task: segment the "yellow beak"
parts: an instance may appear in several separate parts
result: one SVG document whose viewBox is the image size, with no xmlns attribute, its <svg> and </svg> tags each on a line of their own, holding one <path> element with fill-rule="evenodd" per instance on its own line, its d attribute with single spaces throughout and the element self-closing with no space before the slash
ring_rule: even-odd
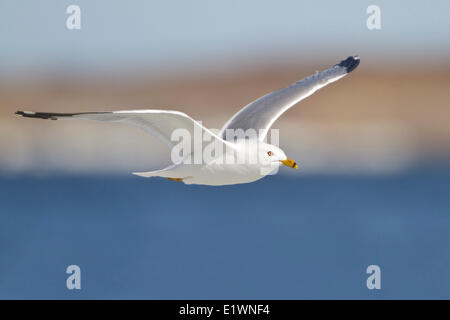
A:
<svg viewBox="0 0 450 320">
<path fill-rule="evenodd" d="M 280 162 L 289 167 L 293 168 L 298 169 L 298 164 L 297 166 L 296 162 L 289 158 L 285 159 L 287 160 L 281 161 Z"/>
</svg>

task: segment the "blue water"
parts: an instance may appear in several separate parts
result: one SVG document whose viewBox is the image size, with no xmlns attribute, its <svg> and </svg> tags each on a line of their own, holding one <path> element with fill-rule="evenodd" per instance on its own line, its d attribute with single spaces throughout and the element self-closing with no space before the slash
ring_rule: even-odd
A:
<svg viewBox="0 0 450 320">
<path fill-rule="evenodd" d="M 137 177 L 92 178 L 71 176 L 48 178 L 0 177 L 0 298 L 49 298 L 76 299 L 80 298 L 221 299 L 386 298 L 450 298 L 450 169 L 423 169 L 393 177 L 316 176 L 299 178 L 272 176 L 252 184 L 222 187 L 186 186 L 180 183 L 157 179 L 144 179 Z M 80 265 L 82 275 L 82 289 L 69 291 L 66 287 L 66 267 L 72 264 Z M 381 290 L 368 290 L 366 286 L 366 267 L 373 264 L 381 267 Z"/>
</svg>

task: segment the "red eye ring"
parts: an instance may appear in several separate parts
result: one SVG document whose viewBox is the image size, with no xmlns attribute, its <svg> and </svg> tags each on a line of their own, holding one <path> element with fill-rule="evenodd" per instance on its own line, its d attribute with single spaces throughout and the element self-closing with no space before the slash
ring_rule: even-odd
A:
<svg viewBox="0 0 450 320">
<path fill-rule="evenodd" d="M 272 156 L 273 154 L 273 152 L 271 151 L 269 151 L 267 152 L 268 156 Z"/>
</svg>

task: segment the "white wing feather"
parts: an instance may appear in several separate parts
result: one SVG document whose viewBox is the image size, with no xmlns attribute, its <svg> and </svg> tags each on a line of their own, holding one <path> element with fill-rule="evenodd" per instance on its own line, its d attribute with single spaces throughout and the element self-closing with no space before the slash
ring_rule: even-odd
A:
<svg viewBox="0 0 450 320">
<path fill-rule="evenodd" d="M 230 129 L 234 130 L 241 129 L 245 131 L 249 129 L 254 129 L 261 133 L 258 139 L 263 140 L 272 125 L 285 111 L 300 101 L 311 95 L 319 89 L 343 77 L 357 67 L 359 63 L 359 57 L 349 57 L 330 68 L 307 77 L 295 83 L 290 86 L 268 94 L 250 103 L 234 115 L 224 126 L 221 131 L 220 136 L 226 140 L 226 130 Z"/>
<path fill-rule="evenodd" d="M 179 143 L 179 141 L 173 141 L 172 136 L 173 132 L 178 129 L 182 129 L 187 130 L 190 135 L 191 141 L 191 149 L 194 145 L 194 138 L 196 134 L 201 133 L 200 140 L 207 132 L 213 139 L 217 139 L 222 143 L 230 144 L 221 139 L 221 138 L 184 113 L 178 111 L 162 110 L 151 110 L 130 110 L 106 112 L 65 113 L 52 113 L 42 112 L 20 111 L 15 113 L 25 117 L 55 120 L 66 119 L 78 119 L 107 122 L 117 122 L 127 124 L 139 128 L 161 140 L 170 148 Z"/>
</svg>

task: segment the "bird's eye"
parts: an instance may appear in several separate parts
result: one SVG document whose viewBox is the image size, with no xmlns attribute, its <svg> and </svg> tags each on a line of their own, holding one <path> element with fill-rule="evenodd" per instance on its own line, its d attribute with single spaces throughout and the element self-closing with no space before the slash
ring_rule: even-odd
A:
<svg viewBox="0 0 450 320">
<path fill-rule="evenodd" d="M 273 154 L 273 152 L 271 151 L 269 151 L 267 152 L 268 156 L 272 156 Z"/>
</svg>

